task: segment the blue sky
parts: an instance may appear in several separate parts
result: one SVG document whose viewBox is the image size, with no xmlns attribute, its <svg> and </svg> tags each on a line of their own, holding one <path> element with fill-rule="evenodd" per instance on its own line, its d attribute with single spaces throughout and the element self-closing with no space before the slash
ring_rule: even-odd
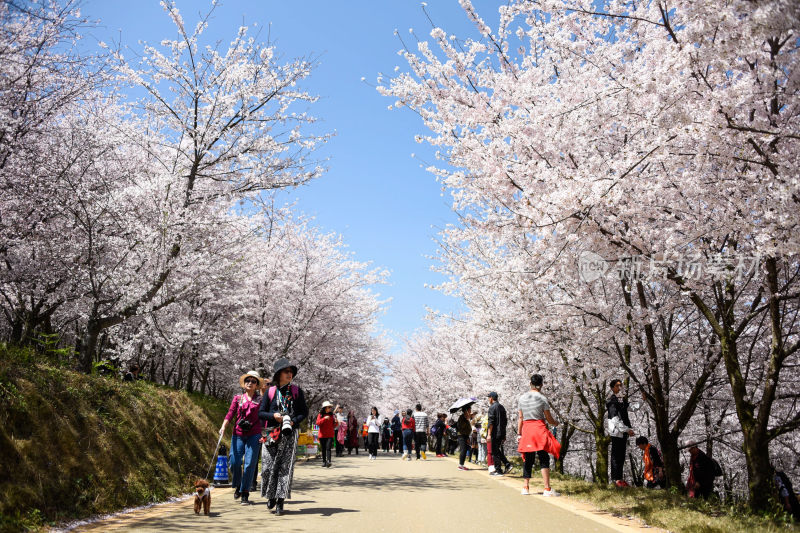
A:
<svg viewBox="0 0 800 533">
<path fill-rule="evenodd" d="M 388 111 L 393 100 L 380 96 L 373 87 L 380 72 L 391 74 L 396 64 L 403 70 L 407 65 L 397 53 L 401 45 L 393 30 L 397 29 L 407 44 L 416 42 L 409 34 L 410 27 L 422 38 L 427 36 L 431 27 L 418 1 L 402 0 L 315 1 L 285 0 L 226 0 L 215 9 L 206 34 L 214 40 L 231 41 L 240 25 L 260 25 L 263 39 L 269 36 L 285 59 L 311 55 L 319 58 L 319 65 L 302 87 L 321 99 L 309 109 L 319 120 L 323 130 L 337 133 L 318 155 L 328 159 L 328 172 L 320 179 L 287 195 L 286 201 L 296 201 L 298 210 L 315 217 L 318 227 L 341 234 L 357 258 L 391 270 L 391 286 L 377 288 L 382 296 L 393 299 L 380 323 L 398 340 L 424 326 L 425 306 L 445 311 L 456 310 L 458 302 L 424 286 L 441 282 L 441 277 L 430 271 L 431 260 L 426 257 L 435 254 L 437 229 L 456 220 L 450 209 L 450 197 L 423 167 L 434 161 L 429 148 L 414 142 L 414 134 L 426 133 L 420 118 L 408 111 Z M 82 14 L 101 22 L 87 37 L 108 42 L 119 42 L 138 51 L 140 39 L 153 44 L 175 36 L 172 24 L 156 0 L 88 0 L 83 3 Z M 427 10 L 437 25 L 460 36 L 475 32 L 456 0 L 429 0 Z M 193 27 L 199 12 L 206 12 L 211 1 L 177 0 L 177 5 L 188 27 Z M 496 2 L 485 0 L 473 2 L 489 24 L 497 18 Z"/>
</svg>

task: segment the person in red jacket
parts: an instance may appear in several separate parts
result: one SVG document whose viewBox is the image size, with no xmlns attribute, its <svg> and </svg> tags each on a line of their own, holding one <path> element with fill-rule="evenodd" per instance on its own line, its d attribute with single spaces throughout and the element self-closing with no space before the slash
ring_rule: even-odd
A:
<svg viewBox="0 0 800 533">
<path fill-rule="evenodd" d="M 320 412 L 317 417 L 316 424 L 319 428 L 319 435 L 320 448 L 323 461 L 323 467 L 331 467 L 331 453 L 335 434 L 335 430 L 338 425 L 338 421 L 332 411 L 333 407 L 332 403 L 326 400 L 322 404 Z"/>
<path fill-rule="evenodd" d="M 404 450 L 401 459 L 406 459 L 411 460 L 412 444 L 416 427 L 415 420 L 412 415 L 413 411 L 408 409 L 405 416 L 402 419 L 401 424 L 403 436 Z"/>
</svg>

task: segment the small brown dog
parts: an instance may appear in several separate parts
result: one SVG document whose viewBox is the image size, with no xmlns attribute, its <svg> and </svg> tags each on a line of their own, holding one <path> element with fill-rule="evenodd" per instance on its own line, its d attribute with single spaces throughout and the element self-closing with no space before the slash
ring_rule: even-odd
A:
<svg viewBox="0 0 800 533">
<path fill-rule="evenodd" d="M 202 503 L 204 515 L 209 515 L 211 498 L 211 488 L 205 479 L 200 479 L 195 482 L 195 491 L 194 510 L 195 514 L 199 514 Z"/>
</svg>

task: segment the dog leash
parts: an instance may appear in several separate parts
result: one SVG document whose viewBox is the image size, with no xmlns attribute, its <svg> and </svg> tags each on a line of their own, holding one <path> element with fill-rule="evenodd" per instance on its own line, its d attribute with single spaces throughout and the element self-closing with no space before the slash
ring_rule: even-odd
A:
<svg viewBox="0 0 800 533">
<path fill-rule="evenodd" d="M 221 433 L 215 447 L 207 473 L 205 477 L 207 480 L 209 476 L 213 467 L 215 458 L 216 458 L 219 448 L 221 442 L 223 437 L 223 434 Z"/>
</svg>

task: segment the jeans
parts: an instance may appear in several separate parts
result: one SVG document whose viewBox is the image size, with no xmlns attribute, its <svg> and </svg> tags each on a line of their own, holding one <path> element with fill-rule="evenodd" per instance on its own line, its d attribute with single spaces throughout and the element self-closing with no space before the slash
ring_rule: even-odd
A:
<svg viewBox="0 0 800 533">
<path fill-rule="evenodd" d="M 259 440 L 261 435 L 258 433 L 249 437 L 244 437 L 233 435 L 231 443 L 231 469 L 233 473 L 232 486 L 237 489 L 242 493 L 249 493 L 252 483 L 257 460 L 257 455 L 260 445 Z M 242 472 L 242 462 L 244 459 L 244 472 Z"/>
<path fill-rule="evenodd" d="M 368 450 L 371 456 L 377 456 L 378 447 L 378 443 L 379 433 L 374 432 L 372 433 L 368 433 L 367 439 L 368 443 Z"/>
<path fill-rule="evenodd" d="M 323 464 L 331 464 L 331 454 L 334 438 L 319 438 L 321 453 L 323 461 Z"/>
<path fill-rule="evenodd" d="M 415 432 L 415 440 L 416 458 L 419 459 L 421 451 L 423 451 L 427 449 L 426 437 L 426 433 L 422 432 Z"/>
<path fill-rule="evenodd" d="M 624 437 L 611 437 L 611 463 L 610 467 L 611 471 L 611 481 L 615 481 L 623 479 L 623 470 L 627 445 L 628 434 L 624 434 Z"/>
<path fill-rule="evenodd" d="M 414 433 L 411 429 L 405 429 L 402 431 L 403 437 L 403 447 L 404 445 L 403 452 L 406 453 L 411 454 L 412 444 Z"/>
<path fill-rule="evenodd" d="M 468 443 L 468 436 L 458 436 L 459 452 L 459 465 L 463 467 L 467 454 L 468 450 L 470 449 Z"/>
</svg>

